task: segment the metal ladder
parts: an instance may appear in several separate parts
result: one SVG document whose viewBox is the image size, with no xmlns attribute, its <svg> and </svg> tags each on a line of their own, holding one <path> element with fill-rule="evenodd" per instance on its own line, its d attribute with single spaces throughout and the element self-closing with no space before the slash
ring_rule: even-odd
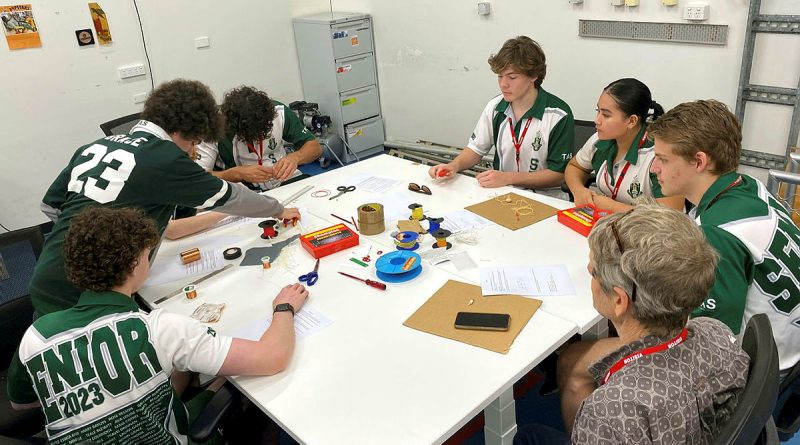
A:
<svg viewBox="0 0 800 445">
<path fill-rule="evenodd" d="M 800 15 L 768 15 L 760 13 L 761 5 L 761 0 L 751 0 L 741 67 L 735 114 L 741 123 L 744 124 L 746 102 L 759 102 L 789 106 L 793 107 L 791 122 L 787 143 L 786 154 L 782 156 L 750 150 L 742 150 L 740 164 L 756 167 L 784 170 L 791 147 L 796 144 L 800 133 L 800 79 L 796 89 L 752 84 L 750 82 L 757 33 L 774 33 L 800 35 Z"/>
</svg>

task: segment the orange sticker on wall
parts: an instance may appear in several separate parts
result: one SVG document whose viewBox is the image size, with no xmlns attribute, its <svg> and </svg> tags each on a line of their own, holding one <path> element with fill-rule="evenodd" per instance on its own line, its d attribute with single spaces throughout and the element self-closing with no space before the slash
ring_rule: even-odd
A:
<svg viewBox="0 0 800 445">
<path fill-rule="evenodd" d="M 0 6 L 0 18 L 2 21 L 5 32 L 6 39 L 10 50 L 41 47 L 41 42 L 38 30 L 33 15 L 30 3 L 24 5 L 20 5 Z"/>
<path fill-rule="evenodd" d="M 102 45 L 108 45 L 112 43 L 112 38 L 106 15 L 98 3 L 89 3 L 88 5 L 91 13 L 92 19 L 99 42 Z"/>
</svg>

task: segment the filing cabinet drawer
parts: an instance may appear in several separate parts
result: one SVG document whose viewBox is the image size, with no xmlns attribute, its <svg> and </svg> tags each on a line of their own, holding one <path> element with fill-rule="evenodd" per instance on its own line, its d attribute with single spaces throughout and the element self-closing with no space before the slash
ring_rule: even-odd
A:
<svg viewBox="0 0 800 445">
<path fill-rule="evenodd" d="M 341 58 L 373 51 L 371 24 L 368 18 L 363 20 L 348 22 L 331 26 L 331 34 L 333 46 L 333 52 L 335 60 Z"/>
<path fill-rule="evenodd" d="M 362 121 L 350 124 L 345 127 L 345 133 L 350 149 L 357 153 L 367 150 L 374 147 L 383 145 L 384 141 L 384 132 L 382 119 L 378 116 Z"/>
<path fill-rule="evenodd" d="M 377 87 L 374 85 L 367 87 L 340 93 L 340 101 L 342 117 L 342 122 L 346 124 L 362 120 L 379 114 L 379 100 Z"/>
<path fill-rule="evenodd" d="M 360 55 L 339 59 L 335 61 L 336 78 L 339 91 L 345 91 L 376 84 L 375 62 L 373 53 L 368 53 Z"/>
</svg>

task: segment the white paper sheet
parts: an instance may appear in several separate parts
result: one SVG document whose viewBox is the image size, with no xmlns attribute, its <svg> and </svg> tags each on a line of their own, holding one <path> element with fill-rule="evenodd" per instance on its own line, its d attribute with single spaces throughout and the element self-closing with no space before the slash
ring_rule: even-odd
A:
<svg viewBox="0 0 800 445">
<path fill-rule="evenodd" d="M 447 213 L 443 216 L 444 220 L 441 225 L 444 228 L 454 233 L 456 233 L 464 230 L 477 229 L 493 224 L 491 221 L 465 209 Z"/>
<path fill-rule="evenodd" d="M 545 265 L 537 266 L 484 267 L 480 269 L 481 286 L 483 295 L 514 294 L 520 295 L 539 296 L 573 295 L 575 290 L 567 269 L 565 265 Z"/>
<path fill-rule="evenodd" d="M 410 201 L 408 197 L 398 192 L 391 192 L 378 196 L 372 197 L 370 202 L 376 202 L 382 204 L 384 207 L 384 219 L 387 224 L 387 229 L 390 227 L 388 222 L 404 219 L 408 219 L 411 214 L 411 211 L 408 207 Z"/>
<path fill-rule="evenodd" d="M 332 324 L 334 322 L 318 311 L 306 304 L 300 311 L 295 314 L 294 322 L 295 334 L 298 339 L 302 339 L 319 331 Z M 260 318 L 242 327 L 232 334 L 233 337 L 251 340 L 258 341 L 271 324 L 272 318 L 272 313 L 269 316 Z"/>
<path fill-rule="evenodd" d="M 231 227 L 250 224 L 256 224 L 262 220 L 258 218 L 253 218 L 241 216 L 235 216 L 231 215 L 226 217 L 214 225 L 207 230 L 213 230 L 222 227 L 230 226 Z"/>
<path fill-rule="evenodd" d="M 363 173 L 352 176 L 346 180 L 346 185 L 355 185 L 357 191 L 380 194 L 388 192 L 403 182 L 402 180 L 370 175 Z M 334 186 L 331 192 L 337 193 Z"/>
<path fill-rule="evenodd" d="M 225 264 L 222 253 L 224 249 L 201 249 L 201 260 L 191 263 L 187 265 L 183 265 L 177 255 L 157 259 L 151 267 L 150 274 L 143 287 L 150 287 L 181 279 L 205 274 L 222 268 Z"/>
</svg>

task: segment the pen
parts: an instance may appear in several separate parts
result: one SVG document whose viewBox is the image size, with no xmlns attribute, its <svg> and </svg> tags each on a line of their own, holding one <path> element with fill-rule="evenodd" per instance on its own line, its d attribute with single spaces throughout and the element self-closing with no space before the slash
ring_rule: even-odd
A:
<svg viewBox="0 0 800 445">
<path fill-rule="evenodd" d="M 341 217 L 331 213 L 331 217 L 332 216 L 342 221 L 347 224 L 353 224 L 352 222 L 345 219 Z"/>
<path fill-rule="evenodd" d="M 359 230 L 358 226 L 353 216 L 351 216 L 352 223 L 354 227 L 355 227 L 357 231 Z"/>
<path fill-rule="evenodd" d="M 343 275 L 349 277 L 356 280 L 361 281 L 370 286 L 380 290 L 386 290 L 386 284 L 379 282 L 367 279 L 365 280 L 343 272 L 337 272 Z"/>
</svg>

